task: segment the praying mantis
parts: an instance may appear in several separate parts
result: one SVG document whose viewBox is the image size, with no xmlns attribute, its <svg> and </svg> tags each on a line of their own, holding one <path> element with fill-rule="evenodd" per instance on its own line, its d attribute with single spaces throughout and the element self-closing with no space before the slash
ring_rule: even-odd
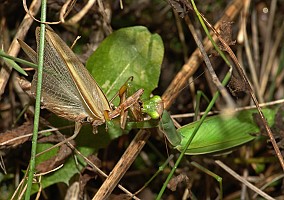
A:
<svg viewBox="0 0 284 200">
<path fill-rule="evenodd" d="M 103 94 L 99 92 L 100 96 L 99 94 L 98 96 L 102 97 L 103 101 L 102 105 L 105 106 L 104 109 L 98 111 L 101 114 L 97 115 L 101 117 L 97 122 L 93 124 L 100 123 L 104 124 L 103 123 L 109 119 L 107 118 L 112 118 L 117 115 L 112 113 L 120 113 L 120 110 L 111 110 L 110 106 L 107 104 L 109 104 Z M 190 132 L 190 124 L 189 126 L 185 126 L 177 130 L 177 135 L 182 136 L 181 139 L 183 140 L 176 140 L 180 142 L 181 143 L 174 143 L 173 147 L 176 147 L 176 149 L 181 150 L 183 146 L 181 142 L 182 141 L 184 140 L 182 139 L 187 137 L 183 136 Z M 211 150 L 199 149 L 199 152 L 196 154 L 203 154 L 213 152 L 217 152 L 221 149 L 215 147 L 214 151 Z M 81 116 L 80 115 L 81 122 L 79 119 L 79 124 L 83 122 L 92 122 L 92 118 L 85 115 L 84 114 L 85 118 Z M 165 131 L 166 135 L 166 137 L 170 140 L 174 139 L 169 135 L 167 135 L 167 131 Z M 29 49 L 27 50 L 26 51 L 33 56 L 36 54 L 30 52 L 34 52 Z M 155 109 L 150 108 L 150 112 L 147 113 L 149 113 L 153 112 L 155 114 L 152 116 L 157 116 L 155 112 L 153 110 Z M 95 89 L 99 91 L 101 91 L 100 87 L 96 85 Z M 212 143 L 213 142 L 209 140 L 205 140 L 202 142 L 208 142 L 208 144 Z M 54 37 L 53 32 L 48 32 L 51 34 L 50 38 Z M 76 76 L 72 77 L 71 75 L 71 80 L 78 78 Z M 162 129 L 163 129 L 165 122 L 165 120 L 161 125 Z M 231 145 L 228 145 L 228 149 L 235 146 Z M 191 154 L 189 148 L 188 154 Z M 148 106 L 144 105 L 145 109 Z M 127 107 L 121 107 L 123 109 Z M 104 112 L 105 110 L 110 112 Z M 106 116 L 105 113 L 109 113 Z M 83 105 L 84 109 L 86 108 Z M 36 57 L 32 58 L 35 59 Z M 79 99 L 82 98 L 81 96 Z M 73 117 L 71 120 L 74 119 Z M 78 87 L 77 85 L 76 88 Z M 135 101 L 137 100 L 136 98 Z M 84 105 L 87 106 L 89 105 Z M 156 117 L 151 117 L 154 118 Z M 193 123 L 192 126 L 194 125 Z"/>
<path fill-rule="evenodd" d="M 84 66 L 82 64 L 72 51 L 50 27 L 47 27 L 46 32 L 45 58 L 44 63 L 45 67 L 45 71 L 43 75 L 43 84 L 42 97 L 41 101 L 44 107 L 59 116 L 76 122 L 73 138 L 79 133 L 82 123 L 87 122 L 91 123 L 93 127 L 97 127 L 105 122 L 118 116 L 122 110 L 125 110 L 135 103 L 143 93 L 143 89 L 138 90 L 134 95 L 127 99 L 119 107 L 114 110 L 111 107 L 109 102 L 101 89 Z M 37 62 L 37 54 L 27 44 L 20 40 L 18 40 L 22 48 L 32 61 L 35 63 Z M 35 74 L 32 82 L 31 91 L 34 97 L 36 94 L 37 73 Z M 37 44 L 39 40 L 39 26 L 36 30 Z"/>
</svg>

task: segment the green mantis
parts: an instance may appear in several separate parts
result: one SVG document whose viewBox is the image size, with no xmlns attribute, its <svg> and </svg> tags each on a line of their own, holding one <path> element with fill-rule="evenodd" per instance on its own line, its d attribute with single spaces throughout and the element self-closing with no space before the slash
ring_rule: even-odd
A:
<svg viewBox="0 0 284 200">
<path fill-rule="evenodd" d="M 222 116 L 209 117 L 202 125 L 197 134 L 191 143 L 188 149 L 186 149 L 186 154 L 191 155 L 205 154 L 212 153 L 217 153 L 221 151 L 225 151 L 250 141 L 256 137 L 250 134 L 256 132 L 259 130 L 253 119 L 253 114 L 256 111 L 244 111 L 235 117 L 227 116 L 227 119 L 223 120 Z M 177 150 L 181 151 L 185 148 L 184 146 L 196 124 L 197 123 L 192 123 L 184 126 L 178 129 L 174 127 L 170 119 L 164 111 L 160 125 L 161 130 L 164 130 L 165 134 L 168 139 L 173 145 Z M 160 114 L 155 110 L 161 106 L 156 104 L 156 99 L 147 104 L 145 103 L 143 108 L 145 112 L 149 114 L 153 118 L 157 118 Z M 270 125 L 273 123 L 273 115 L 276 111 L 268 109 L 264 109 L 264 113 Z M 243 128 L 244 132 L 240 134 L 241 131 L 236 128 L 230 128 L 233 127 L 238 127 L 238 126 Z M 157 124 L 153 125 L 157 127 Z"/>
<path fill-rule="evenodd" d="M 236 113 L 217 115 L 208 117 L 202 124 L 186 152 L 187 155 L 191 155 L 212 154 L 230 150 L 236 147 L 249 142 L 255 139 L 260 131 L 259 125 L 256 122 L 255 116 L 257 113 L 256 109 L 237 111 Z M 176 129 L 172 120 L 168 112 L 164 110 L 159 125 L 160 130 L 163 132 L 168 141 L 172 144 L 174 148 L 180 151 L 184 150 L 186 142 L 190 137 L 195 127 L 197 122 L 193 122 Z M 277 107 L 273 109 L 265 108 L 262 110 L 270 127 L 273 125 L 275 116 L 279 108 Z M 149 113 L 154 115 L 159 113 L 155 113 L 157 106 L 152 106 L 152 109 L 147 111 Z M 153 105 L 157 104 L 159 98 L 156 96 L 151 99 Z M 147 104 L 147 108 L 149 108 L 148 103 Z"/>
</svg>

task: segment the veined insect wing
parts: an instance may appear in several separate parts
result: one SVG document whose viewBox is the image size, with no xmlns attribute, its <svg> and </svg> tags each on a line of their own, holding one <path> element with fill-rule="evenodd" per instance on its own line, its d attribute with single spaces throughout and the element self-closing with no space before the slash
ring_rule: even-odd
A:
<svg viewBox="0 0 284 200">
<path fill-rule="evenodd" d="M 65 63 L 65 65 L 80 95 L 83 105 L 85 109 L 88 113 L 90 117 L 94 119 L 93 125 L 97 125 L 103 123 L 104 123 L 105 119 L 104 115 L 104 111 L 111 111 L 108 100 L 96 82 L 87 70 L 72 51 L 58 35 L 51 29 L 47 27 L 46 32 L 46 36 L 47 40 L 50 40 L 50 44 L 54 47 Z M 39 33 L 39 28 L 38 31 Z"/>
<path fill-rule="evenodd" d="M 104 94 L 95 81 L 73 52 L 53 30 L 48 26 L 46 30 L 45 45 L 43 82 L 42 91 L 42 105 L 59 116 L 74 121 L 80 122 L 86 119 L 94 125 L 99 125 L 104 123 L 104 110 L 109 111 L 111 110 L 108 102 Z M 32 61 L 36 63 L 37 61 L 37 53 L 21 40 L 19 42 L 22 48 Z M 33 94 L 35 96 L 37 80 L 37 73 L 35 73 L 32 83 L 32 87 L 31 89 Z M 39 42 L 39 27 L 36 31 L 37 45 Z"/>
</svg>

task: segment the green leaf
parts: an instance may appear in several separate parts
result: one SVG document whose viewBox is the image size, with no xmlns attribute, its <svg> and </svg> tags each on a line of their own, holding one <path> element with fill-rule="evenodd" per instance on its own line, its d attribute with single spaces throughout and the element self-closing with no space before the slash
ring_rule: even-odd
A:
<svg viewBox="0 0 284 200">
<path fill-rule="evenodd" d="M 255 109 L 253 110 L 243 111 L 237 114 L 237 116 L 215 116 L 207 118 L 201 126 L 194 138 L 187 151 L 186 154 L 190 155 L 194 155 L 212 153 L 224 151 L 251 141 L 256 137 L 252 134 L 260 131 L 258 125 L 254 122 L 253 118 L 253 114 L 258 112 Z M 176 148 L 181 151 L 191 135 L 194 129 L 197 122 L 194 122 L 177 129 L 178 133 L 182 135 L 182 140 L 180 144 Z M 274 118 L 277 110 L 267 109 L 262 109 L 264 115 L 270 127 L 274 122 Z"/>
<path fill-rule="evenodd" d="M 123 28 L 114 32 L 105 39 L 94 53 L 90 57 L 87 62 L 87 68 L 110 100 L 129 77 L 134 76 L 133 86 L 136 90 L 142 88 L 145 90 L 143 96 L 144 99 L 148 99 L 151 92 L 157 87 L 160 74 L 160 70 L 164 52 L 163 42 L 160 36 L 156 34 L 151 34 L 146 27 L 140 26 Z"/>
<path fill-rule="evenodd" d="M 104 148 L 108 145 L 111 140 L 110 136 L 100 132 L 97 134 L 93 134 L 91 125 L 86 125 L 82 127 L 82 128 L 79 134 L 76 138 L 76 147 L 83 155 L 88 156 L 92 154 L 96 154 L 100 148 Z M 85 163 L 81 157 L 76 155 L 79 161 L 79 166 L 75 161 L 74 156 L 70 156 L 65 162 L 63 167 L 55 171 L 43 176 L 41 182 L 43 189 L 49 186 L 59 182 L 64 183 L 68 185 L 70 180 L 74 175 L 79 173 L 79 171 L 84 167 Z M 56 148 L 38 157 L 36 160 L 37 163 L 40 163 L 54 156 L 57 152 L 58 148 Z M 45 143 L 39 143 L 38 146 L 37 151 L 40 152 L 54 145 L 53 144 Z M 52 118 L 57 123 L 63 125 L 70 125 L 70 122 L 55 116 Z M 64 133 L 65 137 L 69 137 L 68 132 L 72 134 L 74 129 L 67 129 L 60 132 Z M 32 189 L 32 194 L 38 191 L 40 185 L 36 184 L 33 184 Z"/>
<path fill-rule="evenodd" d="M 53 157 L 54 156 L 55 156 L 58 151 L 58 147 L 56 148 L 54 148 L 47 152 L 41 155 L 36 158 L 36 165 L 40 164 L 40 163 L 45 161 Z M 37 148 L 37 152 L 41 152 L 53 146 L 53 144 L 47 143 L 38 143 Z"/>
</svg>

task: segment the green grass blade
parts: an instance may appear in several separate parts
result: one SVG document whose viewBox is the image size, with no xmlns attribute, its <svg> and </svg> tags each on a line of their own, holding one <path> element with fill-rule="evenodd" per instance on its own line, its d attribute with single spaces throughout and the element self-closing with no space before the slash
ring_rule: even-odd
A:
<svg viewBox="0 0 284 200">
<path fill-rule="evenodd" d="M 38 65 L 28 61 L 18 58 L 11 56 L 7 54 L 2 50 L 0 50 L 0 55 L 1 57 L 8 58 L 8 60 L 12 60 L 19 63 L 29 66 L 36 69 L 38 68 Z"/>
<path fill-rule="evenodd" d="M 3 58 L 4 61 L 6 65 L 14 69 L 20 73 L 21 74 L 25 76 L 29 76 L 28 75 L 17 63 L 12 60 L 5 58 Z"/>
<path fill-rule="evenodd" d="M 39 46 L 38 65 L 38 72 L 37 70 L 38 76 L 37 84 L 36 99 L 35 109 L 34 124 L 33 134 L 32 143 L 31 157 L 30 161 L 28 178 L 27 185 L 27 189 L 25 195 L 25 200 L 29 200 L 30 198 L 31 191 L 32 185 L 35 169 L 35 162 L 37 143 L 39 122 L 40 110 L 41 89 L 42 85 L 43 61 L 44 63 L 44 47 L 45 25 L 43 22 L 40 27 L 40 42 Z M 42 0 L 41 3 L 41 21 L 44 22 L 46 21 L 46 0 Z"/>
</svg>

